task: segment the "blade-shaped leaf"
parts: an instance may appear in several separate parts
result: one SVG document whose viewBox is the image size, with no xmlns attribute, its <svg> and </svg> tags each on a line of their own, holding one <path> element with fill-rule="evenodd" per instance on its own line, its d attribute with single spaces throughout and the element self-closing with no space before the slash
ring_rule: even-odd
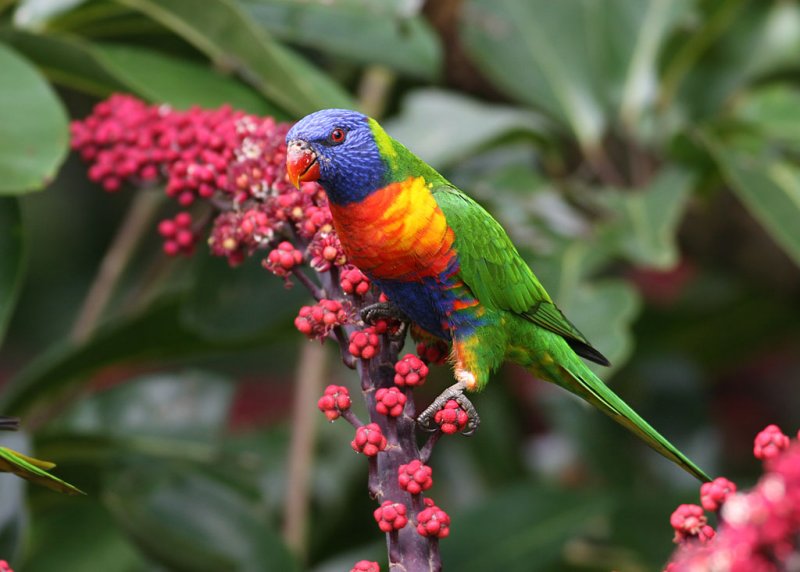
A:
<svg viewBox="0 0 800 572">
<path fill-rule="evenodd" d="M 540 136 L 552 127 L 547 120 L 533 112 L 513 107 L 486 104 L 457 93 L 434 89 L 421 89 L 413 92 L 405 98 L 400 115 L 385 123 L 387 131 L 411 150 L 436 168 L 444 167 L 455 162 L 474 151 L 512 133 L 525 133 L 529 135 Z"/>
<path fill-rule="evenodd" d="M 737 118 L 747 123 L 753 128 L 770 140 L 789 144 L 793 146 L 800 146 L 800 116 L 797 111 L 800 107 L 800 92 L 787 84 L 775 84 L 751 91 L 738 100 L 734 113 Z"/>
<path fill-rule="evenodd" d="M 620 115 L 632 127 L 643 111 L 654 102 L 657 89 L 657 64 L 664 43 L 681 16 L 686 13 L 688 2 L 672 0 L 626 0 L 553 2 L 549 0 L 470 0 L 466 3 L 462 29 L 465 47 L 485 75 L 504 91 L 521 101 L 542 109 L 571 129 L 584 149 L 590 150 L 598 145 L 606 127 Z"/>
<path fill-rule="evenodd" d="M 0 447 L 0 472 L 8 472 L 20 477 L 58 492 L 74 495 L 85 494 L 75 487 L 48 472 L 48 471 L 56 466 L 52 463 L 29 457 L 6 447 Z"/>
<path fill-rule="evenodd" d="M 339 0 L 335 2 L 297 2 L 293 0 L 243 0 L 242 5 L 256 21 L 278 39 L 314 48 L 367 64 L 382 64 L 404 73 L 431 79 L 437 75 L 441 61 L 441 53 L 435 34 L 422 16 L 408 16 L 402 13 L 402 0 Z"/>
<path fill-rule="evenodd" d="M 20 210 L 17 200 L 13 198 L 0 198 L 0 346 L 2 343 L 6 328 L 16 302 L 17 297 L 24 273 L 25 265 L 25 251 Z"/>
<path fill-rule="evenodd" d="M 325 107 L 353 107 L 353 103 L 344 91 L 332 80 L 301 57 L 274 41 L 263 29 L 258 26 L 232 0 L 207 0 L 199 10 L 195 0 L 116 0 L 123 4 L 144 13 L 181 36 L 206 54 L 224 68 L 234 68 L 274 103 L 292 114 L 303 115 Z"/>
<path fill-rule="evenodd" d="M 68 152 L 68 120 L 62 105 L 50 86 L 35 68 L 9 48 L 0 43 L 0 65 L 3 87 L 0 91 L 0 194 L 18 194 L 43 188 L 51 181 Z"/>
<path fill-rule="evenodd" d="M 277 110 L 269 105 L 260 95 L 234 78 L 224 76 L 203 65 L 165 55 L 153 50 L 130 45 L 97 44 L 89 48 L 107 71 L 131 90 L 151 101 L 167 103 L 179 109 L 185 109 L 195 105 L 202 107 L 217 107 L 224 104 L 255 114 L 275 115 Z"/>
<path fill-rule="evenodd" d="M 800 191 L 800 168 L 784 159 L 765 152 L 739 148 L 733 144 L 720 141 L 710 134 L 706 134 L 703 139 L 717 162 L 723 177 L 737 196 L 774 239 L 795 262 L 800 265 Z"/>
</svg>

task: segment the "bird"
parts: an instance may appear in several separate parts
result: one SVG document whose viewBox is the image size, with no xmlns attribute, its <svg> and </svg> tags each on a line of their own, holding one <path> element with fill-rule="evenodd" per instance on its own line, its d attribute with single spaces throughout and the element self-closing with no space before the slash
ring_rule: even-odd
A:
<svg viewBox="0 0 800 572">
<path fill-rule="evenodd" d="M 484 389 L 492 372 L 507 360 L 523 366 L 536 377 L 556 384 L 582 398 L 642 439 L 645 443 L 701 481 L 711 480 L 704 472 L 617 396 L 585 363 L 584 359 L 607 367 L 610 363 L 566 317 L 518 252 L 504 228 L 485 209 L 385 131 L 377 121 L 355 110 L 325 109 L 307 115 L 293 125 L 286 135 L 288 179 L 297 187 L 310 180 L 319 184 L 327 195 L 334 228 L 349 262 L 357 266 L 385 295 L 390 302 L 372 305 L 361 316 L 400 316 L 425 333 L 450 344 L 454 381 L 416 420 L 428 428 L 436 411 L 453 398 L 470 414 L 469 433 L 477 427 L 479 415 L 465 394 Z"/>
</svg>

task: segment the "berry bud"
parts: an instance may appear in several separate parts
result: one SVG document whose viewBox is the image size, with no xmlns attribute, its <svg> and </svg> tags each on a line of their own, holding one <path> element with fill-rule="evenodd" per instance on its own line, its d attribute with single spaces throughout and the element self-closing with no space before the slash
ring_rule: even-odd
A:
<svg viewBox="0 0 800 572">
<path fill-rule="evenodd" d="M 348 389 L 343 386 L 332 385 L 327 386 L 322 397 L 318 401 L 318 407 L 325 415 L 330 422 L 340 417 L 342 411 L 348 410 L 351 405 L 351 401 Z"/>
<path fill-rule="evenodd" d="M 367 360 L 372 358 L 378 353 L 379 345 L 379 338 L 373 326 L 369 326 L 360 331 L 355 331 L 351 333 L 349 340 L 349 345 L 348 349 L 351 354 L 356 357 Z"/>
<path fill-rule="evenodd" d="M 413 354 L 407 354 L 395 364 L 395 374 L 394 381 L 397 386 L 404 387 L 415 387 L 423 384 L 429 372 L 428 368 L 423 361 Z"/>
<path fill-rule="evenodd" d="M 703 483 L 700 488 L 700 497 L 703 508 L 709 511 L 716 511 L 720 509 L 729 496 L 736 492 L 736 485 L 729 480 L 723 477 L 719 477 L 710 482 Z"/>
<path fill-rule="evenodd" d="M 414 460 L 409 463 L 400 466 L 398 472 L 398 481 L 401 488 L 413 495 L 417 495 L 431 487 L 433 483 L 432 478 L 432 469 L 418 460 Z"/>
<path fill-rule="evenodd" d="M 448 514 L 440 508 L 435 505 L 430 499 L 426 499 L 427 508 L 423 509 L 417 516 L 417 531 L 421 536 L 443 539 L 448 536 L 450 531 L 450 518 Z"/>
<path fill-rule="evenodd" d="M 346 294 L 353 295 L 362 296 L 368 292 L 370 287 L 370 281 L 359 269 L 353 266 L 347 266 L 342 269 L 340 281 L 340 285 L 342 289 Z"/>
<path fill-rule="evenodd" d="M 407 510 L 404 504 L 387 500 L 382 503 L 381 506 L 374 511 L 374 517 L 379 527 L 382 531 L 387 533 L 401 529 L 408 523 Z"/>
<path fill-rule="evenodd" d="M 714 529 L 707 524 L 707 519 L 702 508 L 694 504 L 682 504 L 673 512 L 670 518 L 670 523 L 675 531 L 674 543 L 681 543 L 691 538 L 695 538 L 704 543 L 714 537 L 715 533 Z"/>
<path fill-rule="evenodd" d="M 393 417 L 398 417 L 402 414 L 407 398 L 399 389 L 395 387 L 389 388 L 381 388 L 377 390 L 375 394 L 376 402 L 376 411 L 381 414 Z"/>
<path fill-rule="evenodd" d="M 361 453 L 369 457 L 373 457 L 385 449 L 387 445 L 387 441 L 380 427 L 375 423 L 370 423 L 357 429 L 354 440 L 351 442 L 351 446 L 357 453 Z"/>
<path fill-rule="evenodd" d="M 783 433 L 777 425 L 769 425 L 757 435 L 754 441 L 754 455 L 757 459 L 766 460 L 771 459 L 777 456 L 789 446 L 789 437 Z"/>
<path fill-rule="evenodd" d="M 371 561 L 361 560 L 354 565 L 350 572 L 380 572 L 380 567 L 377 562 Z"/>
</svg>

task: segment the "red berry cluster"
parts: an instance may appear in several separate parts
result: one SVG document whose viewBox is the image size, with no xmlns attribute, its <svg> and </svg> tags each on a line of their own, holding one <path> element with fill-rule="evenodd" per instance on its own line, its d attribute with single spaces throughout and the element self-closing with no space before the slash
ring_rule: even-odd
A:
<svg viewBox="0 0 800 572">
<path fill-rule="evenodd" d="M 197 237 L 192 230 L 192 218 L 190 213 L 186 212 L 180 212 L 174 218 L 162 220 L 158 226 L 158 232 L 164 239 L 163 249 L 166 254 L 170 256 L 182 255 L 190 255 L 193 253 Z"/>
<path fill-rule="evenodd" d="M 318 339 L 323 340 L 330 332 L 335 327 L 346 323 L 348 318 L 347 314 L 341 302 L 334 300 L 323 299 L 313 306 L 302 306 L 294 322 L 296 329 L 311 339 Z"/>
<path fill-rule="evenodd" d="M 277 276 L 281 277 L 285 277 L 291 272 L 293 268 L 301 264 L 303 260 L 303 254 L 291 242 L 283 241 L 274 249 L 269 253 L 266 259 L 262 262 L 263 266 Z"/>
<path fill-rule="evenodd" d="M 387 440 L 382 431 L 379 425 L 375 423 L 371 423 L 357 428 L 354 440 L 351 442 L 351 446 L 357 453 L 361 453 L 369 457 L 373 457 L 386 448 L 387 444 Z"/>
<path fill-rule="evenodd" d="M 342 268 L 340 280 L 340 286 L 344 293 L 355 296 L 362 296 L 368 292 L 370 288 L 370 281 L 356 266 L 348 265 Z"/>
<path fill-rule="evenodd" d="M 350 572 L 380 572 L 380 567 L 378 563 L 373 561 L 361 560 L 354 565 Z"/>
<path fill-rule="evenodd" d="M 375 394 L 376 404 L 375 408 L 378 413 L 384 415 L 391 417 L 399 417 L 403 412 L 407 399 L 406 395 L 402 393 L 399 389 L 395 387 L 389 388 L 381 388 L 377 390 Z"/>
<path fill-rule="evenodd" d="M 433 484 L 432 475 L 432 469 L 418 460 L 414 460 L 409 463 L 400 466 L 398 470 L 398 481 L 401 488 L 410 494 L 417 495 L 424 491 L 429 489 Z"/>
<path fill-rule="evenodd" d="M 310 265 L 318 272 L 326 272 L 333 266 L 341 267 L 345 264 L 347 260 L 338 237 L 335 233 L 317 233 L 308 247 L 308 254 L 310 258 Z"/>
<path fill-rule="evenodd" d="M 434 416 L 435 423 L 439 425 L 443 433 L 448 434 L 453 434 L 464 429 L 469 419 L 467 412 L 462 408 L 456 400 L 448 400 L 443 408 L 436 412 Z"/>
<path fill-rule="evenodd" d="M 404 387 L 415 387 L 423 384 L 429 372 L 427 365 L 419 358 L 412 354 L 406 354 L 394 365 L 395 373 L 394 382 L 397 386 Z"/>
<path fill-rule="evenodd" d="M 442 340 L 432 340 L 421 341 L 417 343 L 416 349 L 418 355 L 424 362 L 437 365 L 441 365 L 445 363 L 449 354 L 449 349 L 447 343 Z"/>
<path fill-rule="evenodd" d="M 10 566 L 7 561 L 3 560 L 0 560 L 0 572 L 13 572 L 12 568 Z"/>
<path fill-rule="evenodd" d="M 417 516 L 417 532 L 421 535 L 427 537 L 440 539 L 448 536 L 450 532 L 450 518 L 448 514 L 433 503 L 432 499 L 425 499 L 426 508 L 421 511 Z"/>
<path fill-rule="evenodd" d="M 325 415 L 329 421 L 333 421 L 340 417 L 341 413 L 349 409 L 351 405 L 351 400 L 348 389 L 346 387 L 331 384 L 327 386 L 322 397 L 318 401 L 318 407 Z"/>
<path fill-rule="evenodd" d="M 352 332 L 349 339 L 348 351 L 355 357 L 367 360 L 371 359 L 378 353 L 380 341 L 378 333 L 375 326 L 368 326 L 362 330 Z"/>
<path fill-rule="evenodd" d="M 680 546 L 667 568 L 671 572 L 723 569 L 729 572 L 776 572 L 787 569 L 790 563 L 800 559 L 800 443 L 794 443 L 774 424 L 758 434 L 754 442 L 754 455 L 764 460 L 765 472 L 754 488 L 745 492 L 736 492 L 736 485 L 723 477 L 701 486 L 701 500 L 703 507 L 696 505 L 682 505 L 673 514 L 671 520 Z M 703 508 L 719 512 L 719 527 L 716 535 L 707 523 Z"/>
<path fill-rule="evenodd" d="M 404 504 L 387 500 L 382 503 L 374 512 L 374 517 L 381 531 L 388 533 L 402 529 L 408 523 L 407 510 Z"/>
</svg>

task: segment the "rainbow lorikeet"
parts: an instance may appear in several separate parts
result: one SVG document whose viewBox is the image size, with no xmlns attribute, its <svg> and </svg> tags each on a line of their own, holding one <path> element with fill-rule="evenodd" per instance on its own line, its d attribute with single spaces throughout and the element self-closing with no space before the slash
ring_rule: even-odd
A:
<svg viewBox="0 0 800 572">
<path fill-rule="evenodd" d="M 471 415 L 470 432 L 477 426 L 477 414 L 463 393 L 483 389 L 491 372 L 507 360 L 522 365 L 539 378 L 554 382 L 589 402 L 645 441 L 651 447 L 701 480 L 709 480 L 707 475 L 628 406 L 589 369 L 581 357 L 606 366 L 610 364 L 559 310 L 495 218 L 387 133 L 375 120 L 351 110 L 329 109 L 310 114 L 294 125 L 287 135 L 287 171 L 292 182 L 317 181 L 327 193 L 335 229 L 347 257 L 376 284 L 411 323 L 434 336 L 452 344 L 451 358 L 457 383 L 445 391 L 417 420 L 428 426 L 434 413 L 449 399 L 456 399 Z M 389 315 L 392 309 L 385 305 L 371 309 Z"/>
</svg>

